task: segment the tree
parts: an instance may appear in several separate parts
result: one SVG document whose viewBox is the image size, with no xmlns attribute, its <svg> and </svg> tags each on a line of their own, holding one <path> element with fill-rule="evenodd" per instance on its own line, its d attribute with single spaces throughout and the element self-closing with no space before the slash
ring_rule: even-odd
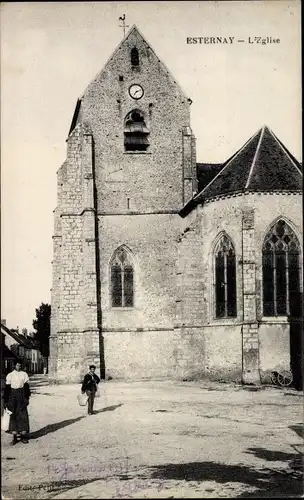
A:
<svg viewBox="0 0 304 500">
<path fill-rule="evenodd" d="M 37 343 L 40 351 L 43 357 L 47 358 L 49 355 L 49 347 L 50 327 L 51 305 L 43 303 L 42 302 L 38 309 L 36 309 L 36 319 L 33 320 L 33 327 L 36 331 L 34 334 L 34 339 Z"/>
</svg>

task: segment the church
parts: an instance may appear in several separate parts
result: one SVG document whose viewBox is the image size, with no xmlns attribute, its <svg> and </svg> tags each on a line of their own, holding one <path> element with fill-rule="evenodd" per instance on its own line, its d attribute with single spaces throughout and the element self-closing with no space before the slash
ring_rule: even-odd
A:
<svg viewBox="0 0 304 500">
<path fill-rule="evenodd" d="M 263 126 L 231 157 L 220 164 L 198 163 L 196 156 L 196 144 L 190 121 L 191 101 L 137 28 L 133 26 L 100 72 L 78 99 L 67 140 L 67 158 L 57 173 L 57 204 L 54 214 L 52 300 L 49 375 L 53 380 L 78 382 L 93 362 L 104 379 L 173 379 L 190 380 L 202 378 L 260 384 L 264 375 L 272 371 L 291 370 L 296 378 L 301 371 L 302 277 L 302 166 L 269 127 Z"/>
</svg>

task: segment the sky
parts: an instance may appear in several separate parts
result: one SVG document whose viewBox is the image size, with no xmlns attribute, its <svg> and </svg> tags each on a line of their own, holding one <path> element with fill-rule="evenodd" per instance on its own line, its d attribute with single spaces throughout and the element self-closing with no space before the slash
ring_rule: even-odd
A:
<svg viewBox="0 0 304 500">
<path fill-rule="evenodd" d="M 232 155 L 264 124 L 268 125 L 296 158 L 301 161 L 301 69 L 300 0 L 258 0 L 254 1 L 136 2 L 47 2 L 1 3 L 1 195 L 2 199 L 1 222 L 1 317 L 6 319 L 8 327 L 31 328 L 36 308 L 43 302 L 51 302 L 53 211 L 56 206 L 56 173 L 66 156 L 66 140 L 77 99 L 104 65 L 123 37 L 123 31 L 119 24 L 119 17 L 125 14 L 128 27 L 135 24 L 193 102 L 191 109 L 192 128 L 197 138 L 197 161 L 220 163 Z M 188 37 L 232 37 L 244 39 L 245 43 L 221 44 L 187 44 Z M 248 37 L 270 37 L 281 40 L 275 44 L 248 43 Z"/>
</svg>

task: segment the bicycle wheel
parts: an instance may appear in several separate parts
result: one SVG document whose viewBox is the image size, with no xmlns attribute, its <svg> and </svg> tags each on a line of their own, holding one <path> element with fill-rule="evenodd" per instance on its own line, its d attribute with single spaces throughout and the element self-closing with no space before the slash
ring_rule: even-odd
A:
<svg viewBox="0 0 304 500">
<path fill-rule="evenodd" d="M 278 382 L 280 385 L 285 387 L 290 385 L 292 383 L 293 379 L 292 373 L 290 371 L 286 370 L 279 373 L 278 372 L 277 378 Z"/>
</svg>

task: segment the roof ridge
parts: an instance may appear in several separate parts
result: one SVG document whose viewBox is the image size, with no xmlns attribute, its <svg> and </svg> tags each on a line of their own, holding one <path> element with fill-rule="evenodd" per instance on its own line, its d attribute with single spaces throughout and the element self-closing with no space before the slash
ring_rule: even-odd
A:
<svg viewBox="0 0 304 500">
<path fill-rule="evenodd" d="M 26 346 L 27 343 L 32 342 L 26 336 L 21 333 L 13 331 L 15 329 L 11 329 L 2 323 L 1 322 L 1 327 L 6 333 L 8 335 L 12 338 L 19 343 L 21 343 Z"/>
<path fill-rule="evenodd" d="M 116 54 L 123 44 L 134 30 L 138 31 L 137 32 L 153 53 L 157 59 L 163 66 L 174 82 L 179 88 L 181 92 L 187 100 L 189 97 L 180 85 L 176 80 L 171 72 L 167 67 L 163 61 L 157 55 L 149 41 L 143 35 L 136 25 L 137 24 L 133 24 L 129 31 L 111 54 L 107 60 L 103 67 L 95 76 L 86 87 L 84 91 L 79 98 L 80 102 L 82 100 L 87 90 L 100 74 L 102 74 L 106 67 L 110 61 Z"/>
<path fill-rule="evenodd" d="M 11 336 L 14 340 L 17 340 L 17 342 L 21 342 L 21 340 L 18 333 L 13 331 L 7 327 L 7 326 L 2 323 L 1 322 L 1 327 L 6 333 L 7 334 Z"/>
<path fill-rule="evenodd" d="M 194 200 L 202 194 L 224 171 L 232 161 L 233 160 L 240 154 L 242 150 L 246 147 L 248 143 L 254 139 L 259 132 L 260 134 L 261 129 L 259 129 L 253 136 L 249 138 L 243 146 L 229 159 L 226 164 L 210 182 L 204 187 L 202 191 L 201 191 L 193 198 Z"/>
<path fill-rule="evenodd" d="M 114 56 L 118 51 L 122 45 L 124 41 L 128 38 L 131 33 L 135 28 L 138 30 L 135 24 L 134 24 L 116 47 L 110 55 L 103 66 L 103 68 L 96 73 L 95 78 L 94 76 L 90 82 L 89 82 L 84 91 L 78 99 L 79 100 L 81 101 L 85 94 L 87 90 L 90 86 L 103 71 L 109 62 Z"/>
<path fill-rule="evenodd" d="M 285 146 L 283 148 L 283 146 L 280 141 L 269 127 L 267 127 L 270 133 L 279 145 L 283 151 L 288 157 L 292 163 L 296 168 L 298 172 L 301 176 L 302 174 L 302 172 L 301 171 L 294 161 L 292 157 L 291 157 L 289 152 Z"/>
<path fill-rule="evenodd" d="M 1 327 L 8 333 L 13 333 L 13 334 L 15 333 L 11 331 L 6 325 L 1 322 Z"/>
<path fill-rule="evenodd" d="M 261 134 L 256 149 L 253 159 L 251 167 L 249 173 L 247 181 L 245 187 L 245 189 L 247 189 L 249 185 L 253 171 L 259 151 L 264 133 L 265 129 L 265 126 L 263 126 L 261 130 Z"/>
</svg>

